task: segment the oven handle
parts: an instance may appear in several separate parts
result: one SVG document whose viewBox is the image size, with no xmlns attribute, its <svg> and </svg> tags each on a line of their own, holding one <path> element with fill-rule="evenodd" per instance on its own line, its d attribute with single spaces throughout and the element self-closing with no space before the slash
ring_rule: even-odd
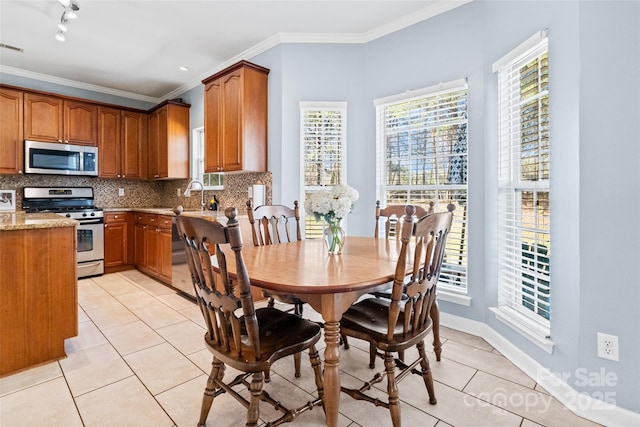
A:
<svg viewBox="0 0 640 427">
<path fill-rule="evenodd" d="M 84 267 L 86 267 L 97 266 L 101 264 L 101 261 L 97 261 L 99 262 L 85 263 L 79 263 L 79 266 Z"/>
<path fill-rule="evenodd" d="M 80 225 L 89 224 L 99 224 L 103 223 L 103 220 L 101 219 L 96 219 L 94 220 L 78 220 L 80 224 Z"/>
</svg>

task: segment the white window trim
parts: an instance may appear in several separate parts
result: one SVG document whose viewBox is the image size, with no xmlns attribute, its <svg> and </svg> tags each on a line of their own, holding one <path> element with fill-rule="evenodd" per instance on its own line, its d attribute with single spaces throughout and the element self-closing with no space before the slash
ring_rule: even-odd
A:
<svg viewBox="0 0 640 427">
<path fill-rule="evenodd" d="M 200 155 L 204 156 L 204 153 L 200 153 L 200 146 L 203 146 L 204 142 L 204 126 L 196 128 L 192 130 L 192 138 L 190 148 L 190 164 L 191 162 L 190 173 L 191 179 L 202 180 L 202 176 L 199 175 L 197 162 L 199 161 Z M 217 185 L 215 186 L 204 186 L 204 190 L 224 190 L 224 185 Z"/>
<path fill-rule="evenodd" d="M 307 191 L 316 191 L 324 189 L 326 186 L 305 186 L 305 150 L 304 143 L 305 139 L 304 130 L 304 113 L 308 110 L 340 110 L 342 120 L 341 135 L 341 164 L 340 183 L 347 185 L 347 102 L 339 101 L 332 102 L 314 101 L 299 101 L 300 157 L 300 175 L 301 191 L 299 199 L 300 201 L 301 218 L 306 218 L 307 214 L 304 208 L 305 195 Z M 346 217 L 342 225 L 346 231 L 348 219 Z M 305 233 L 305 226 L 306 220 L 302 220 L 302 225 L 303 229 L 301 233 Z"/>
<path fill-rule="evenodd" d="M 374 100 L 374 105 L 376 108 L 376 117 L 378 113 L 378 107 L 401 102 L 410 102 L 415 99 L 434 96 L 464 87 L 468 92 L 468 78 L 463 78 L 414 90 L 408 90 L 403 93 L 380 98 Z M 376 123 L 376 189 L 377 197 L 383 204 L 387 202 L 383 189 L 386 176 L 386 157 L 384 144 L 378 144 L 380 128 Z M 468 265 L 467 263 L 466 274 L 466 282 L 464 288 L 458 289 L 452 285 L 441 286 L 437 289 L 440 300 L 466 306 L 470 306 L 472 298 L 468 296 Z M 446 190 L 465 190 L 467 193 L 467 203 L 468 201 L 468 183 L 459 185 L 447 185 Z M 408 189 L 414 186 L 410 185 L 403 186 L 402 185 L 393 187 L 399 190 Z M 466 219 L 467 247 L 468 250 L 468 230 L 469 218 Z M 468 142 L 468 132 L 467 134 L 467 144 Z"/>
<path fill-rule="evenodd" d="M 550 320 L 542 321 L 527 315 L 507 305 L 500 305 L 496 307 L 489 307 L 497 319 L 550 354 L 553 353 L 554 344 L 550 336 L 551 324 Z M 549 37 L 547 29 L 537 32 L 493 64 L 492 69 L 493 73 L 498 73 L 511 68 L 515 64 L 522 61 L 540 49 L 539 45 Z M 538 190 L 537 182 L 533 183 L 521 182 L 518 179 L 517 188 L 521 190 L 530 187 L 532 191 Z M 507 181 L 499 177 L 498 188 L 499 194 Z M 509 186 L 513 186 L 513 176 L 508 181 Z M 504 144 L 504 140 L 498 139 L 498 145 Z M 546 187 L 546 191 L 550 192 L 550 182 Z M 502 116 L 502 112 L 498 110 L 498 116 Z M 502 125 L 499 117 L 498 126 Z M 499 285 L 497 293 L 501 291 Z"/>
</svg>

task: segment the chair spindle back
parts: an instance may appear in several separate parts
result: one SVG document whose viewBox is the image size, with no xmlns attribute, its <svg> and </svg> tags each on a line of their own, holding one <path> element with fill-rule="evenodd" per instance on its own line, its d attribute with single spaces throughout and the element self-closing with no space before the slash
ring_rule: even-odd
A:
<svg viewBox="0 0 640 427">
<path fill-rule="evenodd" d="M 407 204 L 401 240 L 402 246 L 395 273 L 389 310 L 389 326 L 387 334 L 388 339 L 392 340 L 401 313 L 401 302 L 405 296 L 403 316 L 403 331 L 405 335 L 418 333 L 428 327 L 431 322 L 429 314 L 436 297 L 436 286 L 440 273 L 444 256 L 447 236 L 451 227 L 453 216 L 452 212 L 441 212 L 424 216 L 415 222 L 416 207 Z M 407 275 L 406 270 L 408 262 L 412 263 L 411 273 Z M 410 244 L 413 239 L 413 252 Z M 410 281 L 406 282 L 406 277 L 410 277 Z"/>
<path fill-rule="evenodd" d="M 300 222 L 299 205 L 298 200 L 294 201 L 294 208 L 282 205 L 264 205 L 253 208 L 251 200 L 246 201 L 247 211 L 252 230 L 252 234 L 255 246 L 284 243 L 301 240 L 301 229 Z"/>
<path fill-rule="evenodd" d="M 235 208 L 227 208 L 224 213 L 228 219 L 226 227 L 217 222 L 197 217 L 179 216 L 177 220 L 178 232 L 185 245 L 188 263 L 196 293 L 197 300 L 206 323 L 208 339 L 222 352 L 244 355 L 247 360 L 260 360 L 260 348 L 258 324 L 248 276 L 241 253 L 242 241 Z M 237 278 L 233 280 L 229 278 L 227 267 L 227 253 L 232 254 L 236 265 Z M 245 343 L 242 339 L 244 333 L 248 338 Z M 241 307 L 243 317 L 237 316 Z"/>
</svg>

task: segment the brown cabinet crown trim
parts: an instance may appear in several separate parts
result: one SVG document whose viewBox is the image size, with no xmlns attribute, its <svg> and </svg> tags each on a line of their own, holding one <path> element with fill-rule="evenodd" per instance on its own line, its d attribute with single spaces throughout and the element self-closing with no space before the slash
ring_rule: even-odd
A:
<svg viewBox="0 0 640 427">
<path fill-rule="evenodd" d="M 114 104 L 106 103 L 89 99 L 69 96 L 56 93 L 9 85 L 0 83 L 0 88 L 12 89 L 21 91 L 25 93 L 30 93 L 48 96 L 53 96 L 65 100 L 77 101 L 96 105 L 105 107 L 118 108 L 122 110 L 148 114 L 166 104 L 175 104 L 189 107 L 192 105 L 176 100 L 178 99 L 166 100 L 155 106 L 147 110 L 130 107 Z"/>
<path fill-rule="evenodd" d="M 243 67 L 248 68 L 252 68 L 256 70 L 264 73 L 268 75 L 270 71 L 269 69 L 247 61 L 242 60 L 224 69 L 201 81 L 204 85 L 226 74 L 235 70 Z"/>
</svg>

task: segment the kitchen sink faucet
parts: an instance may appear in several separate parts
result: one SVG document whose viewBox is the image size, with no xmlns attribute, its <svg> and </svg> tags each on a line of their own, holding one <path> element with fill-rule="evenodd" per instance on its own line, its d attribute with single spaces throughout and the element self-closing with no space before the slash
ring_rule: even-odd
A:
<svg viewBox="0 0 640 427">
<path fill-rule="evenodd" d="M 194 189 L 192 185 L 196 184 L 200 185 L 201 195 L 201 202 L 200 204 L 201 210 L 205 210 L 204 195 L 204 186 L 202 182 L 198 180 L 192 179 L 188 184 L 185 190 L 184 195 L 186 197 L 190 197 L 190 191 Z"/>
</svg>

